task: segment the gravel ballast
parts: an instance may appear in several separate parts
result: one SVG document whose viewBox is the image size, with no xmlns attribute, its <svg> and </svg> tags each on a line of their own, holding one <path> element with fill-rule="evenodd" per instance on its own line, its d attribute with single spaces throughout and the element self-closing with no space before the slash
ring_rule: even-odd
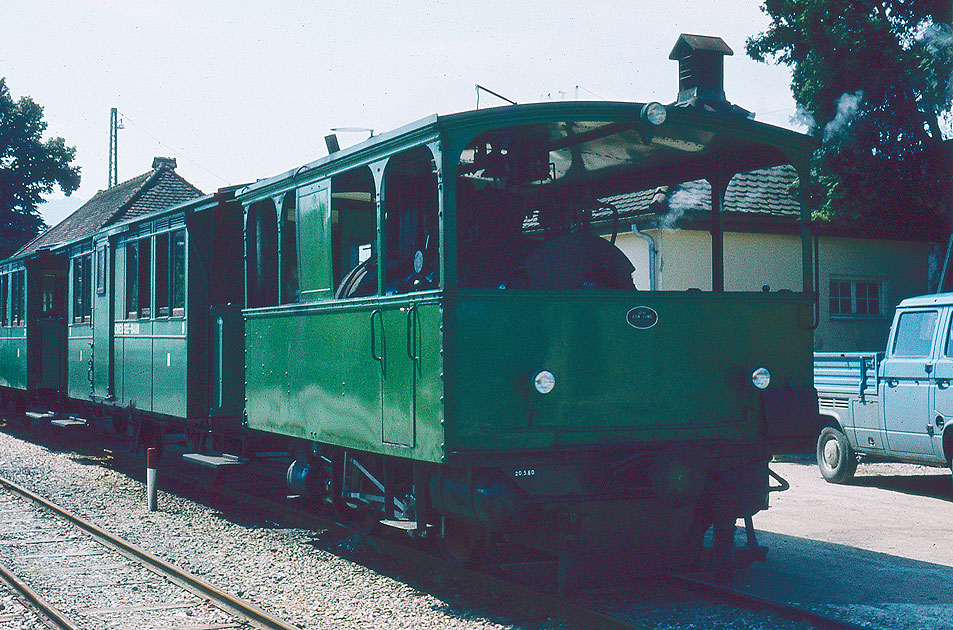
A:
<svg viewBox="0 0 953 630">
<path fill-rule="evenodd" d="M 159 512 L 148 512 L 144 484 L 82 456 L 53 451 L 0 432 L 0 475 L 36 492 L 90 522 L 167 561 L 174 564 L 292 624 L 307 628 L 434 628 L 475 629 L 515 627 L 462 610 L 452 604 L 320 548 L 314 531 L 257 524 L 242 524 L 226 519 L 217 510 L 159 490 Z"/>
</svg>

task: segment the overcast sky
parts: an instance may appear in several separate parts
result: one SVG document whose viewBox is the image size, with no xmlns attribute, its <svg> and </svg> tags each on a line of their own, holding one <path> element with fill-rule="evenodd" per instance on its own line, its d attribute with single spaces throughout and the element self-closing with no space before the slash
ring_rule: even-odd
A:
<svg viewBox="0 0 953 630">
<path fill-rule="evenodd" d="M 520 102 L 560 99 L 622 100 L 671 102 L 677 93 L 677 63 L 667 58 L 680 32 L 721 36 L 736 53 L 725 60 L 727 99 L 757 113 L 758 120 L 790 127 L 794 109 L 788 69 L 755 63 L 744 54 L 745 39 L 766 29 L 768 21 L 754 0 L 586 0 L 485 0 L 481 2 L 317 0 L 228 1 L 176 0 L 5 0 L 0 29 L 0 71 L 15 99 L 27 94 L 44 107 L 49 136 L 61 136 L 78 151 L 76 160 L 82 169 L 82 188 L 45 215 L 51 224 L 108 184 L 109 109 L 117 106 L 124 125 L 117 144 L 120 182 L 150 170 L 154 155 L 177 157 L 179 174 L 206 192 L 273 175 L 326 155 L 323 137 L 334 127 L 367 127 L 382 132 L 435 113 L 444 114 L 475 108 L 477 83 Z M 340 133 L 342 147 L 364 139 L 365 133 Z M 480 107 L 502 103 L 483 93 Z"/>
</svg>

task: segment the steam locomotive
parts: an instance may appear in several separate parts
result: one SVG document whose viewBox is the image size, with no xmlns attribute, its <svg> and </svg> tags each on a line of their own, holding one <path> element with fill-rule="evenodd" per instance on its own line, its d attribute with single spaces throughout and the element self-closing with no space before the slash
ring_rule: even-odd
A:
<svg viewBox="0 0 953 630">
<path fill-rule="evenodd" d="M 690 561 L 703 553 L 705 532 L 713 527 L 716 556 L 732 562 L 734 523 L 767 507 L 772 454 L 812 448 L 818 425 L 812 374 L 812 331 L 817 322 L 810 212 L 803 191 L 790 230 L 799 241 L 798 286 L 768 292 L 747 284 L 744 268 L 760 264 L 725 240 L 725 195 L 734 177 L 787 164 L 806 183 L 813 138 L 758 122 L 724 98 L 719 67 L 728 47 L 718 38 L 682 35 L 672 53 L 682 66 L 679 100 L 673 104 L 620 102 L 553 102 L 509 106 L 430 117 L 370 139 L 284 173 L 120 220 L 0 262 L 0 387 L 17 404 L 61 405 L 77 414 L 104 417 L 137 445 L 159 447 L 173 434 L 211 461 L 224 452 L 241 462 L 275 446 L 288 454 L 288 485 L 357 525 L 391 525 L 436 540 L 446 558 L 471 563 L 490 540 L 508 540 L 552 553 L 569 568 L 582 557 L 651 557 L 666 563 Z M 660 271 L 651 235 L 663 235 L 653 199 L 659 192 L 690 184 L 707 193 L 704 212 L 692 218 L 703 247 L 686 253 L 690 273 L 657 286 Z"/>
</svg>

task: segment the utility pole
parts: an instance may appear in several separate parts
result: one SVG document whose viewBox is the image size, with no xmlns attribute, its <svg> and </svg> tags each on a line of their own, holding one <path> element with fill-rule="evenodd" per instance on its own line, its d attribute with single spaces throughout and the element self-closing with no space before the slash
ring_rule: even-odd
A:
<svg viewBox="0 0 953 630">
<path fill-rule="evenodd" d="M 118 119 L 118 110 L 114 106 L 110 111 L 109 159 L 108 188 L 118 185 L 118 159 L 117 155 L 118 147 L 118 130 L 124 128 Z"/>
</svg>

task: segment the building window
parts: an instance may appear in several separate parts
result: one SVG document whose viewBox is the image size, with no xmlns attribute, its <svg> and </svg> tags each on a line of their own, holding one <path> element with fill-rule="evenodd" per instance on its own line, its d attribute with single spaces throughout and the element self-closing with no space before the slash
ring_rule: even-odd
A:
<svg viewBox="0 0 953 630">
<path fill-rule="evenodd" d="M 883 302 L 883 286 L 881 281 L 861 281 L 836 279 L 830 281 L 830 312 L 831 316 L 850 317 L 881 317 Z"/>
</svg>

